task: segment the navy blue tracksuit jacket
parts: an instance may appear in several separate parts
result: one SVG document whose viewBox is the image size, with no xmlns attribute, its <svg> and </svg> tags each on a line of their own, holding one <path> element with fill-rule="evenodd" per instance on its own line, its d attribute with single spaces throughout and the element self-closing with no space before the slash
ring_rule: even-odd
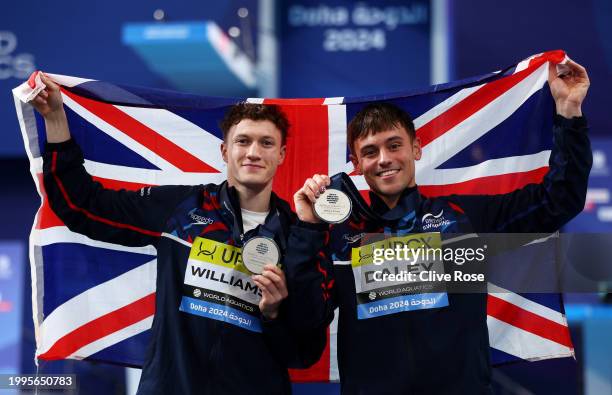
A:
<svg viewBox="0 0 612 395">
<path fill-rule="evenodd" d="M 138 394 L 287 394 L 292 392 L 287 367 L 306 367 L 317 361 L 325 345 L 325 326 L 313 330 L 291 331 L 286 319 L 286 301 L 282 303 L 279 318 L 268 322 L 262 317 L 257 306 L 259 291 L 244 268 L 240 256 L 240 247 L 253 236 L 260 235 L 273 238 L 284 253 L 290 226 L 295 217 L 286 202 L 272 194 L 270 212 L 264 224 L 244 234 L 237 192 L 226 184 L 214 185 L 145 187 L 139 191 L 111 190 L 94 181 L 84 169 L 82 152 L 73 140 L 58 144 L 47 144 L 44 160 L 44 185 L 52 209 L 70 229 L 94 239 L 129 246 L 153 245 L 157 250 L 156 310 Z"/>
<path fill-rule="evenodd" d="M 299 223 L 292 227 L 289 243 L 287 276 L 294 303 L 289 313 L 295 326 L 302 328 L 315 328 L 332 320 L 335 308 L 339 307 L 338 338 L 338 359 L 342 394 L 486 394 L 491 392 L 491 378 L 486 308 L 486 292 L 448 294 L 448 307 L 403 312 L 366 319 L 358 319 L 355 279 L 351 264 L 351 249 L 358 246 L 361 234 L 388 231 L 395 233 L 418 233 L 555 232 L 584 208 L 588 177 L 592 162 L 585 118 L 566 119 L 556 115 L 553 128 L 553 146 L 548 171 L 542 183 L 528 185 L 511 193 L 499 195 L 454 196 L 430 198 L 420 195 L 416 187 L 405 190 L 397 206 L 391 210 L 375 195 L 371 195 L 372 209 L 387 220 L 383 224 L 353 218 L 343 224 L 331 226 Z"/>
</svg>

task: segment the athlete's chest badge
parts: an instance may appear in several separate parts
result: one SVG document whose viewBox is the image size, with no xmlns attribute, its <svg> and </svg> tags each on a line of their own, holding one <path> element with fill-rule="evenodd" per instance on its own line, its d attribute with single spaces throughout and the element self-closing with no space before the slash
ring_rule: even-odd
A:
<svg viewBox="0 0 612 395">
<path fill-rule="evenodd" d="M 438 214 L 428 213 L 423 216 L 421 222 L 423 231 L 431 231 L 435 230 L 442 231 L 455 222 L 445 218 L 443 208 Z"/>
</svg>

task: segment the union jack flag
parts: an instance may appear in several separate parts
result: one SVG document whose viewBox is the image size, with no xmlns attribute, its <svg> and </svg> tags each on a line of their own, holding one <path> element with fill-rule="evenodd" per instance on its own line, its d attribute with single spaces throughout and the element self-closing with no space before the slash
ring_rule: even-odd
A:
<svg viewBox="0 0 612 395">
<path fill-rule="evenodd" d="M 368 188 L 362 176 L 355 175 L 348 157 L 346 134 L 347 121 L 370 101 L 391 101 L 411 114 L 423 146 L 423 157 L 417 164 L 417 181 L 422 194 L 433 196 L 453 194 L 493 194 L 509 192 L 528 184 L 541 181 L 548 168 L 551 140 L 553 101 L 546 85 L 549 61 L 557 65 L 565 60 L 565 52 L 553 51 L 533 56 L 504 70 L 469 79 L 431 87 L 425 90 L 354 98 L 282 99 L 245 99 L 250 102 L 278 104 L 284 110 L 291 124 L 288 141 L 288 156 L 275 177 L 274 190 L 288 201 L 306 178 L 316 173 L 347 172 L 361 191 Z M 37 347 L 36 357 L 43 360 L 64 359 L 87 359 L 141 367 L 155 306 L 156 250 L 152 247 L 128 247 L 96 241 L 70 231 L 50 209 L 41 179 L 45 132 L 44 120 L 29 106 L 15 97 L 15 103 L 33 178 L 42 201 L 32 228 L 29 251 L 32 277 L 32 298 Z M 219 122 L 229 107 L 242 99 L 211 98 L 143 88 L 119 86 L 99 81 L 49 74 L 60 85 L 71 132 L 84 152 L 86 170 L 107 188 L 135 190 L 147 185 L 219 183 L 225 178 L 225 166 L 220 153 L 221 133 Z M 506 292 L 492 285 L 488 300 L 488 324 L 493 363 L 574 356 L 560 295 L 522 295 Z M 325 381 L 338 379 L 335 357 L 336 322 L 331 325 L 328 347 L 320 361 L 310 370 L 293 373 L 295 381 Z"/>
</svg>

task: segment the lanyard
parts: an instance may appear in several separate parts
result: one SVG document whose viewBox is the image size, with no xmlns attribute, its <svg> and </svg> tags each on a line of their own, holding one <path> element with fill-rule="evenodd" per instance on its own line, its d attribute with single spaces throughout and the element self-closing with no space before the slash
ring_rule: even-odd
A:
<svg viewBox="0 0 612 395">
<path fill-rule="evenodd" d="M 367 221 L 387 226 L 412 227 L 416 218 L 415 210 L 419 203 L 420 199 L 418 192 L 414 192 L 402 195 L 396 207 L 383 214 L 378 213 L 368 206 L 350 178 L 346 173 L 341 172 L 332 176 L 330 188 L 338 189 L 346 193 L 352 201 L 354 209 L 352 214 L 356 219 L 360 216 Z"/>
<path fill-rule="evenodd" d="M 235 189 L 231 191 L 226 181 L 221 187 L 220 198 L 222 206 L 221 213 L 228 224 L 233 224 L 232 229 L 232 235 L 235 242 L 240 246 L 244 245 L 249 239 L 259 236 L 267 237 L 276 241 L 281 251 L 281 257 L 286 249 L 286 239 L 284 230 L 282 224 L 280 212 L 274 203 L 276 198 L 273 194 L 270 201 L 271 209 L 263 224 L 259 225 L 254 229 L 245 233 L 243 229 L 242 215 L 236 213 L 234 208 L 239 208 L 239 202 L 237 198 Z"/>
</svg>

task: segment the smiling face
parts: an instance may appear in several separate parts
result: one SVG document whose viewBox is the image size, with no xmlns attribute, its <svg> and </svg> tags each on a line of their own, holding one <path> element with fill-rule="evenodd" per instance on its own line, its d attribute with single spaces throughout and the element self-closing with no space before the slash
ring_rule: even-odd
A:
<svg viewBox="0 0 612 395">
<path fill-rule="evenodd" d="M 244 119 L 230 128 L 225 140 L 221 147 L 222 158 L 227 164 L 227 176 L 229 184 L 240 190 L 244 188 L 256 191 L 272 187 L 272 182 L 278 166 L 282 163 L 285 157 L 286 148 L 283 144 L 280 130 L 270 120 L 258 120 Z"/>
<path fill-rule="evenodd" d="M 362 137 L 355 140 L 353 146 L 352 162 L 358 172 L 363 175 L 371 190 L 379 196 L 391 208 L 395 206 L 404 189 L 416 185 L 415 176 L 415 160 L 421 159 L 421 144 L 418 138 L 411 138 L 405 128 L 401 126 L 396 126 L 389 129 L 375 133 L 369 133 Z"/>
</svg>

